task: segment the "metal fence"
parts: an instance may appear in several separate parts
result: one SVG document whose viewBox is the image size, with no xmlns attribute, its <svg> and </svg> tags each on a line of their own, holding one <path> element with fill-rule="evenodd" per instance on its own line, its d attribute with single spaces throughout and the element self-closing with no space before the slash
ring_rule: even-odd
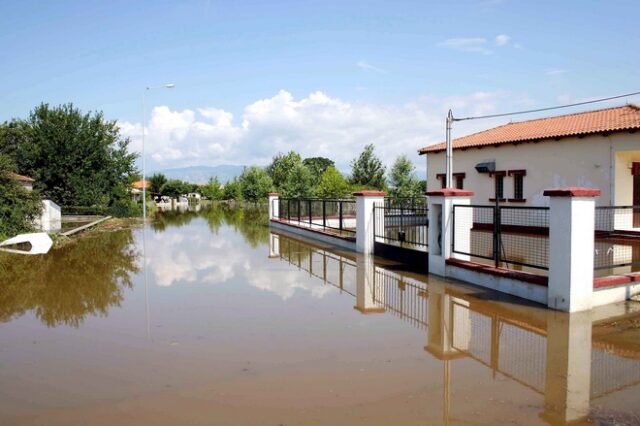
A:
<svg viewBox="0 0 640 426">
<path fill-rule="evenodd" d="M 632 233 L 640 231 L 640 206 L 600 206 L 595 208 L 595 233 L 594 256 L 594 269 L 606 274 L 606 270 L 623 268 L 631 270 L 619 270 L 614 272 L 619 273 L 635 271 L 640 265 L 640 240 L 628 238 Z"/>
<path fill-rule="evenodd" d="M 277 212 L 277 219 L 301 226 L 309 227 L 309 228 L 346 236 L 355 236 L 356 218 L 356 200 L 320 199 L 281 198 L 273 201 L 278 203 L 277 209 L 273 210 Z"/>
<path fill-rule="evenodd" d="M 515 269 L 525 267 L 543 270 L 548 270 L 549 246 L 549 207 L 497 206 L 475 205 L 454 205 L 453 210 L 453 222 L 452 251 L 456 253 L 493 261 L 494 265 Z"/>
<path fill-rule="evenodd" d="M 403 207 L 407 208 L 426 207 L 427 203 L 427 197 L 388 197 L 384 199 L 384 203 L 385 207 L 392 208 L 396 208 Z"/>
<path fill-rule="evenodd" d="M 598 234 L 603 235 L 611 234 L 617 231 L 631 231 L 640 229 L 640 206 L 598 206 L 595 210 L 595 230 Z"/>
<path fill-rule="evenodd" d="M 391 207 L 386 201 L 385 204 L 378 204 L 374 205 L 374 235 L 375 241 L 397 246 L 420 250 L 426 250 L 428 243 L 428 210 L 426 206 L 418 207 L 407 207 L 401 204 L 397 207 Z"/>
</svg>

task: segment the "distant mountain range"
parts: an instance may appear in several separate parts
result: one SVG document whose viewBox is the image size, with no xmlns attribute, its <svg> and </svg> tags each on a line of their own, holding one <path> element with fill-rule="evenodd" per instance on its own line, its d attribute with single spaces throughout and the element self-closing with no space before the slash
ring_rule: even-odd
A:
<svg viewBox="0 0 640 426">
<path fill-rule="evenodd" d="M 220 165 L 216 166 L 194 166 L 161 170 L 154 172 L 163 174 L 169 179 L 178 179 L 193 183 L 201 184 L 206 183 L 211 177 L 217 177 L 220 182 L 224 183 L 238 176 L 242 173 L 244 166 L 230 165 Z"/>
</svg>

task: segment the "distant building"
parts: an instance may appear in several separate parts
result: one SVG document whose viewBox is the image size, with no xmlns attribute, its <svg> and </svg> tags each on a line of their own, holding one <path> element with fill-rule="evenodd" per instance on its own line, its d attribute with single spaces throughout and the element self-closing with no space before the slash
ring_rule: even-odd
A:
<svg viewBox="0 0 640 426">
<path fill-rule="evenodd" d="M 428 191 L 446 187 L 468 189 L 475 193 L 472 203 L 487 204 L 497 201 L 506 205 L 546 205 L 549 199 L 543 195 L 543 190 L 555 187 L 580 186 L 601 189 L 601 196 L 597 198 L 597 205 L 640 205 L 640 108 L 634 104 L 616 107 L 520 122 L 514 122 L 459 138 L 453 141 L 453 183 L 445 182 L 445 143 L 428 146 L 419 150 L 419 155 L 426 155 Z M 636 221 L 640 227 L 640 214 Z"/>
<path fill-rule="evenodd" d="M 29 177 L 13 173 L 9 174 L 24 187 L 27 190 L 32 192 L 33 188 L 34 179 L 33 179 Z"/>
<path fill-rule="evenodd" d="M 140 181 L 136 181 L 131 184 L 132 187 L 130 191 L 133 197 L 134 202 L 135 201 L 142 201 L 142 197 L 143 189 L 146 189 L 146 191 L 150 191 L 151 185 L 150 181 L 146 181 L 138 180 Z"/>
</svg>

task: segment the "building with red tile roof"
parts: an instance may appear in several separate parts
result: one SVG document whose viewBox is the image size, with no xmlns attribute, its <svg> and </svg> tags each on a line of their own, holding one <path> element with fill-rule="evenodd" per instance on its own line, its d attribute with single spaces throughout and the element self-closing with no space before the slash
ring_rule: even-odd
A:
<svg viewBox="0 0 640 426">
<path fill-rule="evenodd" d="M 453 140 L 453 181 L 449 186 L 444 180 L 446 147 L 444 143 L 427 146 L 419 150 L 419 155 L 426 155 L 428 192 L 443 187 L 456 187 L 470 190 L 475 193 L 473 202 L 487 204 L 497 201 L 509 205 L 546 205 L 549 198 L 544 196 L 544 190 L 555 187 L 570 186 L 593 187 L 601 190 L 601 195 L 597 200 L 598 205 L 640 205 L 640 108 L 636 105 L 629 104 L 615 107 L 510 123 L 458 138 Z M 637 223 L 640 228 L 640 216 Z"/>
</svg>

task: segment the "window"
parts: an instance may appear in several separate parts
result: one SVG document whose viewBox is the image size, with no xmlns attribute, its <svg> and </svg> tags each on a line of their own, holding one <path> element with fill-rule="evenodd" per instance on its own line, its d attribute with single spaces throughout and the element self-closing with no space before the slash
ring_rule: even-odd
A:
<svg viewBox="0 0 640 426">
<path fill-rule="evenodd" d="M 523 175 L 514 175 L 514 199 L 522 199 L 523 197 Z"/>
<path fill-rule="evenodd" d="M 491 201 L 506 201 L 504 195 L 504 178 L 506 175 L 506 171 L 493 171 L 495 172 L 490 172 L 489 176 L 494 178 L 494 197 L 489 200 Z"/>
<path fill-rule="evenodd" d="M 502 175 L 496 175 L 495 178 L 495 193 L 494 198 L 497 199 L 503 199 L 504 197 L 504 176 Z"/>
<path fill-rule="evenodd" d="M 452 175 L 454 184 L 456 189 L 463 189 L 464 184 L 463 182 L 466 176 L 466 173 L 462 172 L 457 172 L 459 173 L 453 173 Z M 435 177 L 440 180 L 441 184 L 441 188 L 447 188 L 446 175 L 443 173 L 435 175 L 437 176 Z"/>
<path fill-rule="evenodd" d="M 524 176 L 526 176 L 526 170 L 509 170 L 508 174 L 513 177 L 513 198 L 509 199 L 510 202 L 525 202 L 526 200 L 524 197 Z"/>
</svg>

